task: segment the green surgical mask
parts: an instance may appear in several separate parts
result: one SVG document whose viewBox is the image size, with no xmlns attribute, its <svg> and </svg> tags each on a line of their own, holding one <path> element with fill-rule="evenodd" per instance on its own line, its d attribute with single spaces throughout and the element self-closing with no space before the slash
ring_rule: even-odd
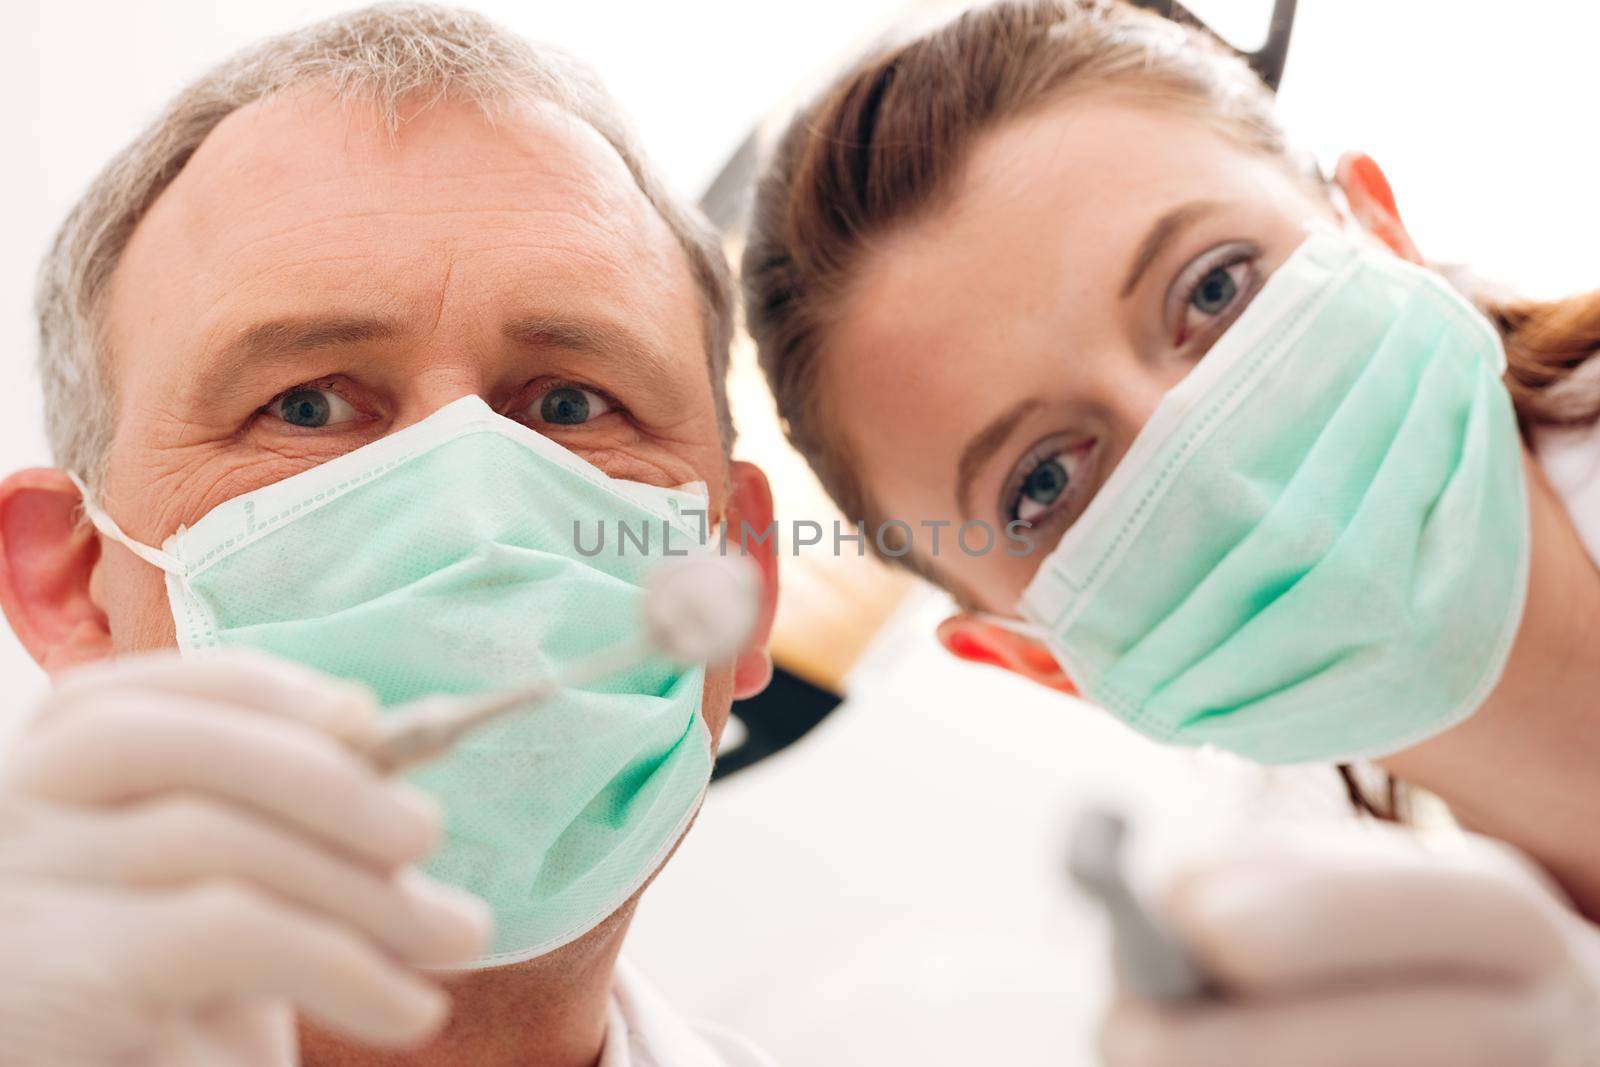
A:
<svg viewBox="0 0 1600 1067">
<path fill-rule="evenodd" d="M 1528 515 L 1516 418 L 1503 383 L 1504 351 L 1494 327 L 1435 274 L 1320 227 L 1287 260 L 1187 377 L 1168 394 L 1092 502 L 1043 563 L 1018 604 L 1085 696 L 1153 739 L 1187 745 L 1211 743 L 1265 764 L 1354 759 L 1389 754 L 1441 732 L 1475 712 L 1498 680 L 1520 622 L 1529 562 Z"/>
<path fill-rule="evenodd" d="M 471 395 L 398 432 L 310 470 L 225 502 L 167 540 L 160 551 L 133 541 L 92 504 L 85 507 L 97 527 L 164 571 L 179 647 L 192 656 L 223 646 L 252 646 L 370 686 L 386 706 L 434 693 L 468 693 L 528 682 L 636 634 L 645 576 L 668 547 L 677 555 L 701 540 L 705 497 L 614 479 Z M 653 659 L 521 714 L 488 724 L 406 776 L 441 799 L 446 837 L 425 870 L 484 899 L 494 911 L 494 941 L 480 968 L 528 959 L 572 941 L 619 908 L 663 862 L 699 806 L 713 766 L 709 733 L 700 712 L 703 672 Z"/>
</svg>

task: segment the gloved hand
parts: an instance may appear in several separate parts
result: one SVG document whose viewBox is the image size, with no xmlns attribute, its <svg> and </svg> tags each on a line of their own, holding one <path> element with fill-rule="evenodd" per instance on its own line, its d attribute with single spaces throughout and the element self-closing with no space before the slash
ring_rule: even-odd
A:
<svg viewBox="0 0 1600 1067">
<path fill-rule="evenodd" d="M 450 966 L 473 958 L 488 934 L 482 902 L 426 879 L 408 866 L 432 850 L 439 830 L 436 809 L 424 793 L 376 775 L 335 741 L 376 712 L 370 692 L 260 654 L 229 653 L 195 661 L 161 653 L 90 667 L 66 676 L 0 759 L 0 1064 L 280 1067 L 296 1062 L 293 1011 L 372 1045 L 413 1045 L 434 1033 L 448 1013 L 447 997 L 409 965 Z"/>
<path fill-rule="evenodd" d="M 1600 1063 L 1600 931 L 1572 913 L 1523 857 L 1497 842 L 1471 837 L 1461 849 L 1441 855 L 1399 832 L 1234 855 L 1176 879 L 1165 903 L 1168 920 L 1222 988 L 1219 1000 L 1162 1006 L 1120 997 L 1101 1032 L 1106 1067 L 1590 1067 Z"/>
</svg>

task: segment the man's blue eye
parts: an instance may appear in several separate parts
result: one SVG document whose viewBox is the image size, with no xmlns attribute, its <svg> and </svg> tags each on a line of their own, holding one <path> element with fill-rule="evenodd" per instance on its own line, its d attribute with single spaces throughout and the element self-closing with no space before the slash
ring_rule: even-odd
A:
<svg viewBox="0 0 1600 1067">
<path fill-rule="evenodd" d="M 537 422 L 553 425 L 566 426 L 581 425 L 612 411 L 611 404 L 602 396 L 592 391 L 573 386 L 564 386 L 549 390 L 537 402 Z"/>
<path fill-rule="evenodd" d="M 565 425 L 576 425 L 588 421 L 590 406 L 587 398 L 582 391 L 574 388 L 560 388 L 547 393 L 541 403 L 541 418 L 547 422 Z"/>
<path fill-rule="evenodd" d="M 1207 315 L 1218 315 L 1227 309 L 1237 294 L 1238 286 L 1228 267 L 1218 267 L 1207 274 L 1196 288 L 1190 301 L 1193 307 Z"/>
<path fill-rule="evenodd" d="M 292 425 L 314 428 L 326 425 L 331 414 L 331 405 L 324 391 L 315 389 L 298 389 L 284 395 L 278 405 L 278 412 L 282 420 Z"/>
<path fill-rule="evenodd" d="M 291 389 L 281 394 L 264 409 L 283 423 L 301 428 L 320 428 L 354 421 L 360 418 L 360 413 L 340 395 L 330 389 L 304 386 Z"/>
</svg>

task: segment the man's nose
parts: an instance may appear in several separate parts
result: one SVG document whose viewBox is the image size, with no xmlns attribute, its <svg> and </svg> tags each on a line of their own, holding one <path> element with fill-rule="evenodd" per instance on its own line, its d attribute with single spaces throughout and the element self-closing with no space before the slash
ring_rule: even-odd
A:
<svg viewBox="0 0 1600 1067">
<path fill-rule="evenodd" d="M 435 350 L 435 354 L 408 380 L 399 399 L 396 416 L 391 432 L 420 421 L 452 402 L 468 395 L 476 395 L 493 404 L 493 375 L 484 358 L 469 351 Z"/>
</svg>

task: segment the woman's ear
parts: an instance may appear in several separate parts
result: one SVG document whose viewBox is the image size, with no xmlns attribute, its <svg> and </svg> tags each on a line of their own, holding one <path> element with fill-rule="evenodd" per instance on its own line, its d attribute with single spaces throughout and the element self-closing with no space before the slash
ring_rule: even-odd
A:
<svg viewBox="0 0 1600 1067">
<path fill-rule="evenodd" d="M 961 660 L 997 666 L 1052 689 L 1071 695 L 1078 695 L 1078 690 L 1051 653 L 1035 640 L 973 615 L 962 613 L 946 618 L 938 627 L 937 636 L 944 648 Z"/>
<path fill-rule="evenodd" d="M 1335 173 L 1335 181 L 1343 193 L 1355 221 L 1403 259 L 1421 265 L 1424 260 L 1401 220 L 1393 192 L 1385 176 L 1374 160 L 1366 154 L 1351 152 L 1340 157 Z"/>
<path fill-rule="evenodd" d="M 756 695 L 766 688 L 772 677 L 773 666 L 767 647 L 775 614 L 778 590 L 777 538 L 771 528 L 774 522 L 774 506 L 770 484 L 761 469 L 748 462 L 732 461 L 729 472 L 729 495 L 723 518 L 723 538 L 758 567 L 762 581 L 762 602 L 760 615 L 747 647 L 735 663 L 733 695 L 735 699 L 745 699 Z"/>
<path fill-rule="evenodd" d="M 107 617 L 92 597 L 91 580 L 100 556 L 100 541 L 93 527 L 81 519 L 81 495 L 65 473 L 57 469 L 37 468 L 16 472 L 0 483 L 0 606 L 17 637 L 36 662 L 52 675 L 80 664 L 107 657 L 113 652 Z"/>
</svg>

